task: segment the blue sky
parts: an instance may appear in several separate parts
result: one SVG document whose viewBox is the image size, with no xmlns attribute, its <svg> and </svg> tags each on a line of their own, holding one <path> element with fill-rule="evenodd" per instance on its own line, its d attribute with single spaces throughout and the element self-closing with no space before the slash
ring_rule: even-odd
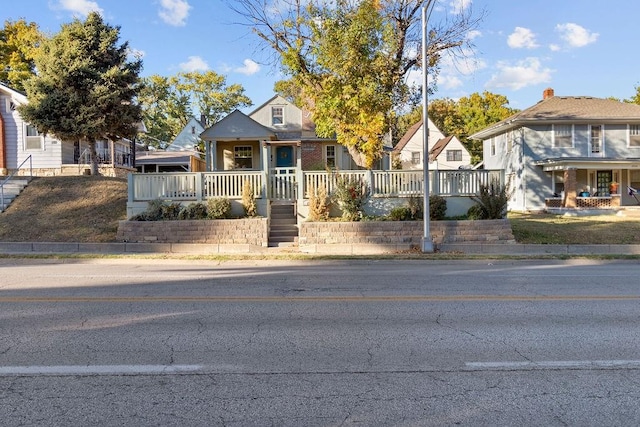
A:
<svg viewBox="0 0 640 427">
<path fill-rule="evenodd" d="M 640 84 L 640 56 L 636 54 L 636 44 L 639 38 L 636 28 L 640 3 L 620 0 L 597 2 L 593 0 L 538 0 L 534 2 L 513 0 L 440 0 L 441 9 L 433 18 L 440 19 L 462 8 L 471 7 L 475 12 L 485 11 L 486 15 L 476 32 L 469 34 L 476 48 L 466 61 L 455 64 L 446 58 L 438 83 L 438 91 L 432 98 L 457 98 L 486 90 L 507 96 L 513 108 L 525 109 L 541 99 L 543 90 L 548 87 L 554 88 L 556 95 L 630 98 L 635 92 L 635 86 Z M 44 32 L 53 33 L 59 31 L 61 24 L 69 22 L 75 17 L 83 18 L 91 10 L 99 10 L 109 24 L 121 26 L 121 39 L 143 55 L 144 67 L 143 75 L 171 75 L 184 70 L 213 70 L 226 76 L 229 84 L 240 83 L 256 107 L 273 95 L 273 83 L 281 78 L 277 69 L 265 64 L 270 58 L 247 27 L 235 24 L 241 20 L 220 0 L 4 0 L 0 12 L 3 19 L 35 21 Z"/>
</svg>

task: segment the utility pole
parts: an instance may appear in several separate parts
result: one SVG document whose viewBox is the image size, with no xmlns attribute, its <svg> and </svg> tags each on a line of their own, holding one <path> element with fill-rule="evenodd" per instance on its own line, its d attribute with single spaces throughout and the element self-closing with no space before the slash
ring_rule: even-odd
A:
<svg viewBox="0 0 640 427">
<path fill-rule="evenodd" d="M 429 155 L 428 138 L 429 134 L 428 125 L 428 96 L 427 47 L 427 6 L 422 6 L 422 69 L 423 73 L 422 102 L 423 112 L 422 116 L 423 120 L 423 212 L 424 234 L 422 238 L 422 253 L 434 253 L 434 248 L 430 233 L 430 216 L 429 197 L 430 193 L 429 176 Z"/>
</svg>

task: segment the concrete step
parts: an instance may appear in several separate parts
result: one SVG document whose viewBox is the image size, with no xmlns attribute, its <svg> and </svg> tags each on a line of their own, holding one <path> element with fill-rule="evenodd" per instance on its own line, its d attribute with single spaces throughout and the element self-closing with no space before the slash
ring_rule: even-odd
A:
<svg viewBox="0 0 640 427">
<path fill-rule="evenodd" d="M 11 179 L 2 185 L 2 191 L 0 194 L 0 212 L 4 212 L 11 203 L 23 190 L 28 184 L 29 180 L 27 179 Z M 0 178 L 0 183 L 4 182 L 4 178 Z"/>
</svg>

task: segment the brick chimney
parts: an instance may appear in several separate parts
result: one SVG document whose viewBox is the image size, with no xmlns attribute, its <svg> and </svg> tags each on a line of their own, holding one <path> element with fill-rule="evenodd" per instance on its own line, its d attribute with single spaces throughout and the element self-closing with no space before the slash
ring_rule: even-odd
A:
<svg viewBox="0 0 640 427">
<path fill-rule="evenodd" d="M 548 88 L 543 91 L 543 100 L 545 100 L 549 98 L 554 97 L 554 89 L 552 88 Z"/>
</svg>

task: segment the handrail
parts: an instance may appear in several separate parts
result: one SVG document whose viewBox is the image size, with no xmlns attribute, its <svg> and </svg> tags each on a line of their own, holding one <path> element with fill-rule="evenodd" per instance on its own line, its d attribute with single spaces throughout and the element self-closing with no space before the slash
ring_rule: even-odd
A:
<svg viewBox="0 0 640 427">
<path fill-rule="evenodd" d="M 6 207 L 5 204 L 4 190 L 4 186 L 12 177 L 16 175 L 16 174 L 28 160 L 29 162 L 29 172 L 30 170 L 29 176 L 32 180 L 33 176 L 32 155 L 30 155 L 25 159 L 24 159 L 20 165 L 5 179 L 0 184 L 0 212 L 3 212 Z"/>
</svg>

